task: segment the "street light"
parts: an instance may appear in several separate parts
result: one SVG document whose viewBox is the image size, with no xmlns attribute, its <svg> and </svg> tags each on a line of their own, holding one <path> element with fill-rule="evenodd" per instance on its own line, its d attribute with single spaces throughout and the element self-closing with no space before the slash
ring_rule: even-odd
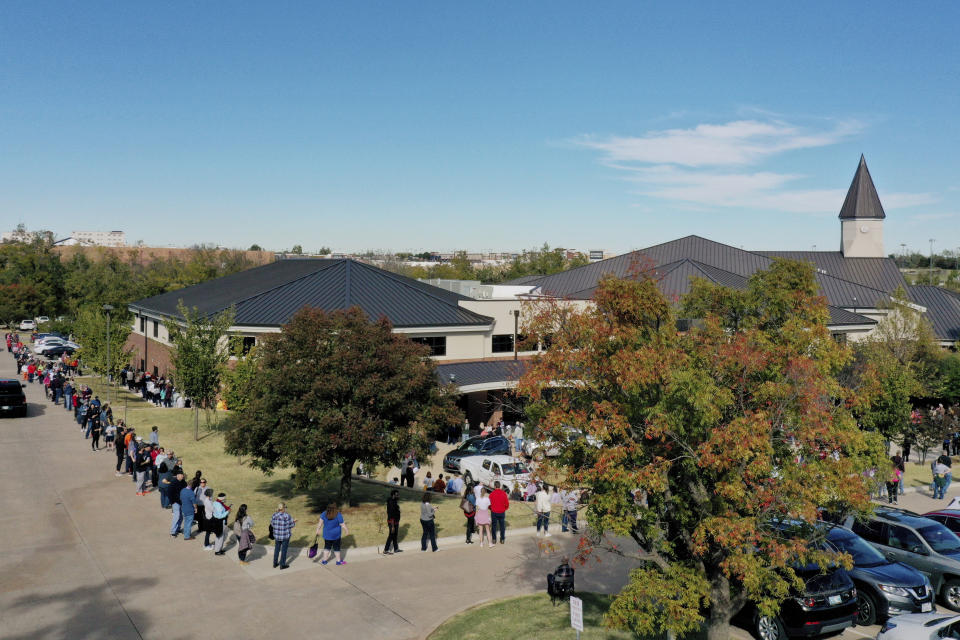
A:
<svg viewBox="0 0 960 640">
<path fill-rule="evenodd" d="M 934 261 L 933 246 L 935 239 L 929 239 L 930 247 L 930 260 L 929 264 L 930 278 L 930 284 L 934 284 L 933 279 L 933 265 Z"/>
<path fill-rule="evenodd" d="M 107 313 L 107 349 L 106 353 L 107 369 L 107 380 L 108 384 L 107 395 L 107 402 L 110 403 L 110 384 L 111 380 L 110 375 L 110 313 L 114 308 L 108 304 L 103 304 L 102 309 Z"/>
</svg>

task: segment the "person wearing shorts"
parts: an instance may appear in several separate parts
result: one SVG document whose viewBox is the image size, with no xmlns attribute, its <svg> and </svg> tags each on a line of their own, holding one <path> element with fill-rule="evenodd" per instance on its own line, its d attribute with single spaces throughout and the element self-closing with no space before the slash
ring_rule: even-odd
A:
<svg viewBox="0 0 960 640">
<path fill-rule="evenodd" d="M 321 564 L 326 565 L 331 558 L 337 553 L 338 557 L 337 566 L 346 564 L 341 549 L 341 536 L 346 533 L 346 526 L 342 515 L 338 510 L 337 503 L 330 503 L 325 511 L 321 516 L 317 528 L 317 534 L 322 535 L 324 542 L 324 550 L 321 556 Z"/>
</svg>

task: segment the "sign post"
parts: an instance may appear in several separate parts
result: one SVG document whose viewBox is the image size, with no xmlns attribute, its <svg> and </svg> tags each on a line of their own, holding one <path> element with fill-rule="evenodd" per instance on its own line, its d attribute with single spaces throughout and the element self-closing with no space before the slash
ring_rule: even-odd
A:
<svg viewBox="0 0 960 640">
<path fill-rule="evenodd" d="M 583 630 L 583 618 L 582 599 L 572 596 L 569 598 L 570 606 L 570 617 L 571 627 L 577 631 L 577 640 L 580 640 L 580 634 Z"/>
</svg>

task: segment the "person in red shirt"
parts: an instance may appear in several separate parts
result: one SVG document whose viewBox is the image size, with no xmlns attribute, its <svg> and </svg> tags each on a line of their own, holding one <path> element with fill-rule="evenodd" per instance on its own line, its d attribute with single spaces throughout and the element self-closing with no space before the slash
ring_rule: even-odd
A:
<svg viewBox="0 0 960 640">
<path fill-rule="evenodd" d="M 492 525 L 492 542 L 496 542 L 498 527 L 499 529 L 499 538 L 500 544 L 504 544 L 505 536 L 505 514 L 509 507 L 509 498 L 507 493 L 502 489 L 499 480 L 494 483 L 494 489 L 489 496 Z"/>
</svg>

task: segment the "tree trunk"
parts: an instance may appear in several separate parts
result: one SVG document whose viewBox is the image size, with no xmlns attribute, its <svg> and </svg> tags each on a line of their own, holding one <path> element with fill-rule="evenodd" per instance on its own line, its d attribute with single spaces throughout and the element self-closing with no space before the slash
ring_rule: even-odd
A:
<svg viewBox="0 0 960 640">
<path fill-rule="evenodd" d="M 711 591 L 710 595 L 711 601 L 706 623 L 707 640 L 730 640 L 730 620 L 735 613 L 730 591 L 729 581 L 724 575 L 720 574 L 713 577 L 711 581 Z"/>
<path fill-rule="evenodd" d="M 338 500 L 341 506 L 349 506 L 350 502 L 353 469 L 356 459 L 354 458 L 347 458 L 341 464 L 341 479 L 338 497 Z"/>
</svg>

